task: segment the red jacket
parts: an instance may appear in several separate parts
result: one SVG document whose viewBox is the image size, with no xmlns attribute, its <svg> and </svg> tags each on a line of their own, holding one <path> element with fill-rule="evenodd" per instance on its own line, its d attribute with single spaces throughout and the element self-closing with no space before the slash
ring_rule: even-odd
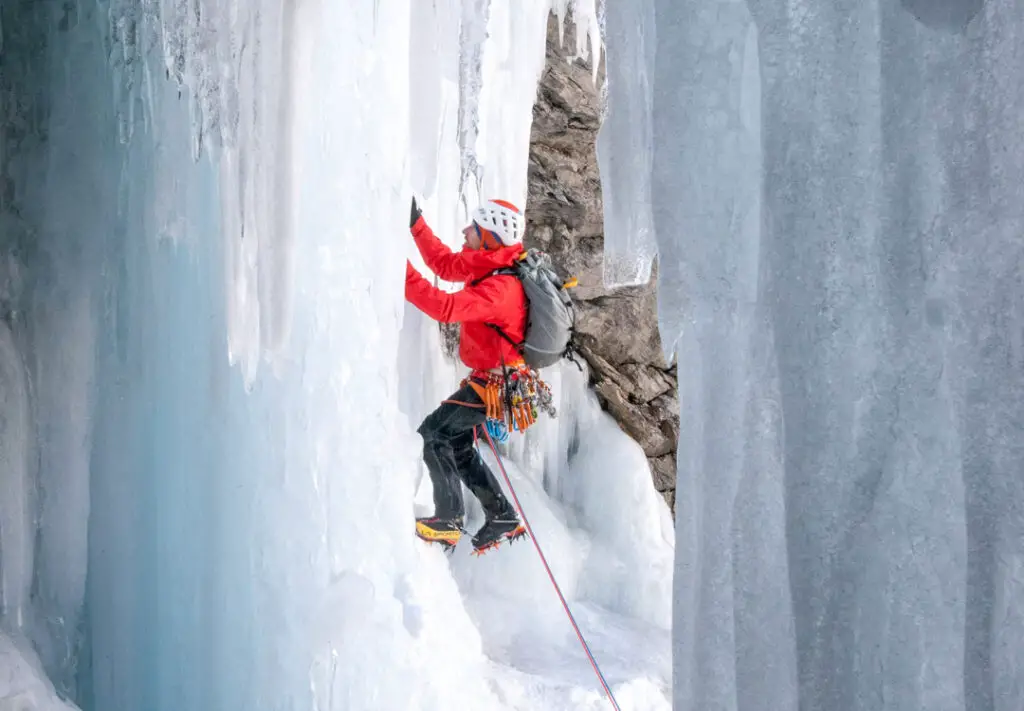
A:
<svg viewBox="0 0 1024 711">
<path fill-rule="evenodd" d="M 407 300 L 433 319 L 446 323 L 461 322 L 459 358 L 471 369 L 487 370 L 510 364 L 520 362 L 523 357 L 512 345 L 485 323 L 494 323 L 517 342 L 523 342 L 526 324 L 527 304 L 523 286 L 515 275 L 500 275 L 488 278 L 475 285 L 467 285 L 458 292 L 448 293 L 433 286 L 407 261 L 405 296 Z M 521 246 L 506 247 L 496 250 L 476 250 L 465 248 L 455 253 L 439 240 L 421 216 L 411 230 L 417 246 L 427 266 L 442 279 L 451 282 L 471 282 L 497 269 L 512 266 L 523 250 Z"/>
</svg>

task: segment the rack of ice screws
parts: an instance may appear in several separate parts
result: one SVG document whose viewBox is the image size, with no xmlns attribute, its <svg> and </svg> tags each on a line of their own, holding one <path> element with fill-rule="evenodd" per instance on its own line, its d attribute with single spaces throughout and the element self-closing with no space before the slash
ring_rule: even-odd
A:
<svg viewBox="0 0 1024 711">
<path fill-rule="evenodd" d="M 524 431 L 537 420 L 540 410 L 552 417 L 557 416 L 549 386 L 530 368 L 523 367 L 515 370 L 510 374 L 506 382 L 507 392 L 507 401 L 511 406 L 509 417 L 511 428 L 516 431 Z"/>
</svg>

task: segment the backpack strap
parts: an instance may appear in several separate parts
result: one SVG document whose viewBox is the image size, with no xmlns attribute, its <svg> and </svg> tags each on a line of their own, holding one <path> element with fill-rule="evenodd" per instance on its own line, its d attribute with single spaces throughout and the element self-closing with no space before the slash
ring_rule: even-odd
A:
<svg viewBox="0 0 1024 711">
<path fill-rule="evenodd" d="M 485 325 L 491 328 L 499 334 L 503 338 L 516 348 L 519 353 L 523 352 L 525 341 L 521 343 L 518 343 L 513 339 L 502 329 L 495 324 L 489 323 L 485 323 Z"/>
<path fill-rule="evenodd" d="M 471 287 L 478 284 L 489 277 L 505 275 L 518 276 L 517 269 L 510 267 L 506 267 L 497 269 L 474 280 L 468 283 Z M 508 335 L 505 331 L 495 324 L 485 322 L 485 325 L 491 328 L 514 347 L 520 354 L 523 352 L 525 341 L 521 342 L 517 342 Z"/>
</svg>

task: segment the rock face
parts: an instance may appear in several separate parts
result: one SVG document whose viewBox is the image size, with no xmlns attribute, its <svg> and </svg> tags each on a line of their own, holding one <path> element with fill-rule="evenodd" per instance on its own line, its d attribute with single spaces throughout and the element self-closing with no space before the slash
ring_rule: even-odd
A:
<svg viewBox="0 0 1024 711">
<path fill-rule="evenodd" d="M 547 251 L 561 270 L 578 277 L 580 285 L 571 292 L 578 307 L 578 325 L 583 354 L 590 366 L 594 388 L 603 406 L 643 448 L 649 460 L 656 487 L 674 511 L 676 459 L 679 419 L 675 367 L 664 362 L 657 326 L 655 276 L 647 286 L 607 290 L 602 285 L 603 221 L 601 188 L 595 143 L 601 119 L 600 93 L 593 80 L 593 67 L 590 58 L 572 58 L 575 28 L 567 17 L 563 42 L 559 41 L 557 20 L 553 14 L 549 18 L 545 69 L 534 108 L 529 162 L 526 245 Z M 603 81 L 603 63 L 599 66 L 598 81 Z"/>
</svg>

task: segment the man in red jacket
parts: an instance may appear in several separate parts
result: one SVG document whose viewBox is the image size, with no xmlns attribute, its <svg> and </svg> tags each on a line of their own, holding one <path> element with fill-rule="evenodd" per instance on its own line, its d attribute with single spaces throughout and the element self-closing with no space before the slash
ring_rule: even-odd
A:
<svg viewBox="0 0 1024 711">
<path fill-rule="evenodd" d="M 486 406 L 478 391 L 501 376 L 506 367 L 518 367 L 524 360 L 515 347 L 488 324 L 496 325 L 511 339 L 522 343 L 526 326 L 527 304 L 523 286 L 514 274 L 491 275 L 494 271 L 512 266 L 522 252 L 523 218 L 518 208 L 502 200 L 489 200 L 474 211 L 471 224 L 463 230 L 465 242 L 460 252 L 453 252 L 434 235 L 413 198 L 410 226 L 414 240 L 427 266 L 443 280 L 467 284 L 462 290 L 451 294 L 434 287 L 407 261 L 405 294 L 408 301 L 435 320 L 446 323 L 460 322 L 460 359 L 472 371 L 462 387 L 425 418 L 418 430 L 424 441 L 423 457 L 433 484 L 435 516 L 417 519 L 416 533 L 424 540 L 440 543 L 451 549 L 460 539 L 465 514 L 460 481 L 478 498 L 486 514 L 486 522 L 472 539 L 474 548 L 479 552 L 525 533 L 517 515 L 475 447 L 477 438 L 485 437 Z"/>
</svg>

